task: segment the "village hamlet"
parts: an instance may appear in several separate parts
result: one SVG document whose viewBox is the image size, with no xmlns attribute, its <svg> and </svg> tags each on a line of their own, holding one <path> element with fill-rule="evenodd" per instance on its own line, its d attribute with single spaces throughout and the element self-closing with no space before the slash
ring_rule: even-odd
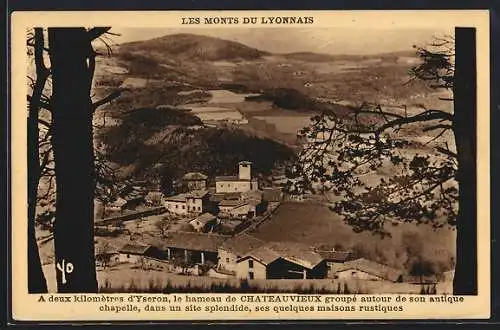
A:
<svg viewBox="0 0 500 330">
<path fill-rule="evenodd" d="M 93 107 L 86 127 L 92 137 L 84 147 L 93 162 L 76 156 L 66 160 L 71 167 L 87 166 L 93 181 L 76 181 L 70 168 L 57 179 L 59 154 L 72 151 L 57 134 L 50 140 L 50 122 L 58 113 L 46 111 L 53 102 L 41 97 L 39 116 L 49 127 L 40 126 L 39 162 L 44 166 L 38 184 L 31 191 L 32 237 L 30 255 L 40 256 L 41 274 L 50 292 L 75 289 L 63 287 L 56 266 L 67 255 L 58 253 L 61 227 L 86 251 L 68 255 L 75 259 L 87 254 L 92 261 L 90 278 L 98 285 L 92 290 L 104 293 L 134 292 L 153 293 L 193 292 L 379 294 L 451 294 L 459 289 L 454 273 L 474 271 L 459 267 L 462 256 L 471 257 L 457 238 L 460 194 L 457 175 L 460 154 L 455 139 L 453 80 L 454 47 L 467 48 L 467 34 L 458 29 L 399 31 L 392 42 L 373 31 L 373 41 L 357 30 L 347 40 L 341 33 L 311 30 L 307 33 L 292 29 L 286 33 L 264 28 L 235 33 L 231 30 L 175 32 L 143 29 L 113 28 L 100 31 L 115 42 L 91 43 L 96 54 L 91 85 Z M 70 216 L 89 218 L 89 228 L 60 220 Z M 47 32 L 36 29 L 30 32 L 41 45 Z M 431 78 L 436 71 L 443 75 L 436 84 Z M 334 39 L 347 50 L 328 44 Z M 76 193 L 65 200 L 63 190 Z M 71 250 L 70 238 L 62 244 Z M 82 261 L 74 267 L 90 267 Z"/>
</svg>

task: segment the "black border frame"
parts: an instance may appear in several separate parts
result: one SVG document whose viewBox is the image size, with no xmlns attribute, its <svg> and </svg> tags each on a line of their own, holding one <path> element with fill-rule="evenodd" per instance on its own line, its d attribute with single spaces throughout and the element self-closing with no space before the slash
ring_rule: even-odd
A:
<svg viewBox="0 0 500 330">
<path fill-rule="evenodd" d="M 43 325 L 102 325 L 104 322 L 92 321 L 58 321 L 41 323 L 36 321 L 17 321 L 12 318 L 11 301 L 11 285 L 10 223 L 11 219 L 10 200 L 10 187 L 11 183 L 10 172 L 10 60 L 9 56 L 10 42 L 10 17 L 13 11 L 34 11 L 61 10 L 82 11 L 97 10 L 101 11 L 120 10 L 128 11 L 145 10 L 412 10 L 425 9 L 429 10 L 452 9 L 489 9 L 490 17 L 490 150 L 490 162 L 491 208 L 491 318 L 487 320 L 395 320 L 391 321 L 363 320 L 299 321 L 295 320 L 231 321 L 156 321 L 152 322 L 128 321 L 107 322 L 104 324 L 123 325 L 137 324 L 146 325 L 168 325 L 174 327 L 196 325 L 212 325 L 265 326 L 284 325 L 294 328 L 298 326 L 313 326 L 317 327 L 346 326 L 355 327 L 372 325 L 413 327 L 420 325 L 443 328 L 460 325 L 470 328 L 497 324 L 500 320 L 500 296 L 499 285 L 494 279 L 500 279 L 499 265 L 500 261 L 500 249 L 497 241 L 500 231 L 500 225 L 494 222 L 500 218 L 499 198 L 500 192 L 500 174 L 494 169 L 500 169 L 500 157 L 499 153 L 500 131 L 497 126 L 500 122 L 500 47 L 500 2 L 493 0 L 460 1 L 446 0 L 415 0 L 408 2 L 385 0 L 339 0 L 329 4 L 327 0 L 310 0 L 306 2 L 298 0 L 290 0 L 281 3 L 276 0 L 245 0 L 241 1 L 219 0 L 215 1 L 203 0 L 192 0 L 181 2 L 154 0 L 109 0 L 105 2 L 97 0 L 46 0 L 42 2 L 38 0 L 7 0 L 7 7 L 5 13 L 5 36 L 7 40 L 4 53 L 7 60 L 4 67 L 6 79 L 1 81 L 7 85 L 5 101 L 6 111 L 1 114 L 6 124 L 1 131 L 5 133 L 6 148 L 2 150 L 2 158 L 7 161 L 2 163 L 2 184 L 6 184 L 0 196 L 5 197 L 5 207 L 0 206 L 1 214 L 7 221 L 1 223 L 6 234 L 3 247 L 8 258 L 0 258 L 0 267 L 7 270 L 6 287 L 1 291 L 6 293 L 6 309 L 2 311 L 3 325 L 26 326 Z"/>
</svg>

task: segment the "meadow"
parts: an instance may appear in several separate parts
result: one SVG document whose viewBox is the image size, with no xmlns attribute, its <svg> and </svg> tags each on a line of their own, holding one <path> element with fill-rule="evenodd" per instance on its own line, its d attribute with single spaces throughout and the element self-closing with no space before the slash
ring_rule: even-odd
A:
<svg viewBox="0 0 500 330">
<path fill-rule="evenodd" d="M 408 270 L 409 263 L 412 259 L 420 257 L 433 263 L 436 271 L 446 271 L 453 268 L 453 260 L 455 253 L 455 242 L 456 232 L 452 227 L 446 227 L 435 230 L 428 225 L 408 223 L 395 223 L 387 225 L 392 237 L 381 238 L 369 232 L 355 233 L 349 225 L 345 224 L 340 216 L 332 211 L 325 205 L 319 203 L 299 202 L 286 202 L 281 204 L 277 211 L 251 234 L 252 235 L 265 241 L 274 241 L 278 236 L 281 241 L 299 242 L 315 246 L 325 244 L 336 247 L 340 250 L 352 251 L 356 254 L 401 270 Z"/>
</svg>

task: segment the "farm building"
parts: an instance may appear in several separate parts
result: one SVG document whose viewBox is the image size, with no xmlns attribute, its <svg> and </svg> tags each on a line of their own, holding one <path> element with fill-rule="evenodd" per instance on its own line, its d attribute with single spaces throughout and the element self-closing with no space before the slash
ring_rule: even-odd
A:
<svg viewBox="0 0 500 330">
<path fill-rule="evenodd" d="M 379 281 L 402 282 L 402 273 L 399 271 L 389 267 L 364 258 L 352 260 L 332 265 L 330 272 L 337 279 L 351 279 L 368 280 Z"/>
<path fill-rule="evenodd" d="M 262 202 L 255 200 L 240 201 L 238 200 L 222 200 L 218 205 L 221 216 L 226 216 L 237 218 L 250 218 L 254 217 L 262 212 Z"/>
<path fill-rule="evenodd" d="M 241 234 L 233 237 L 224 242 L 218 249 L 218 254 L 219 258 L 217 266 L 217 270 L 225 270 L 231 272 L 235 275 L 237 266 L 237 260 L 242 257 L 249 252 L 265 244 L 265 242 L 247 234 Z"/>
<path fill-rule="evenodd" d="M 314 250 L 318 253 L 324 258 L 327 264 L 328 272 L 328 277 L 332 277 L 336 276 L 332 272 L 335 268 L 337 264 L 342 264 L 352 259 L 352 253 L 347 251 L 337 251 L 333 248 L 329 249 L 324 247 Z"/>
<path fill-rule="evenodd" d="M 218 203 L 224 200 L 237 200 L 242 201 L 243 199 L 243 194 L 240 192 L 233 192 L 229 193 L 214 193 L 210 195 L 210 201 L 216 203 Z"/>
<path fill-rule="evenodd" d="M 119 251 L 119 261 L 123 263 L 143 263 L 144 258 L 165 259 L 166 255 L 165 252 L 155 246 L 142 244 L 133 244 L 129 243 L 124 245 Z"/>
<path fill-rule="evenodd" d="M 97 267 L 107 267 L 117 265 L 120 261 L 120 253 L 116 249 L 109 245 L 104 243 L 96 245 L 95 250 L 95 259 Z"/>
<path fill-rule="evenodd" d="M 238 176 L 219 176 L 215 178 L 216 184 L 216 193 L 244 192 L 254 190 L 258 190 L 258 182 L 256 178 L 252 178 L 251 171 L 251 167 L 252 163 L 247 161 L 242 161 L 238 163 L 239 167 L 239 172 Z"/>
<path fill-rule="evenodd" d="M 209 213 L 205 213 L 190 221 L 189 224 L 198 232 L 206 232 L 212 230 L 217 224 L 217 217 Z"/>
<path fill-rule="evenodd" d="M 325 260 L 311 248 L 303 244 L 291 242 L 272 242 L 264 245 L 256 249 L 249 252 L 237 261 L 236 275 L 238 278 L 259 279 L 312 279 L 325 278 L 327 273 L 327 269 Z"/>
<path fill-rule="evenodd" d="M 186 215 L 190 213 L 200 214 L 208 208 L 209 196 L 207 190 L 201 190 L 199 191 L 192 191 L 192 192 L 168 197 L 164 199 L 165 203 L 165 206 L 169 212 L 181 215 Z"/>
<path fill-rule="evenodd" d="M 169 232 L 166 239 L 162 243 L 163 248 L 166 250 L 168 260 L 173 260 L 180 259 L 185 261 L 189 260 L 199 264 L 204 264 L 209 261 L 213 263 L 214 265 L 217 264 L 217 255 L 218 247 L 230 236 L 211 234 L 184 232 Z"/>
<path fill-rule="evenodd" d="M 205 175 L 199 172 L 189 172 L 191 173 L 186 173 L 182 178 L 182 182 L 184 186 L 189 190 L 187 191 L 200 190 L 205 190 L 206 188 L 206 184 L 208 177 Z"/>
</svg>

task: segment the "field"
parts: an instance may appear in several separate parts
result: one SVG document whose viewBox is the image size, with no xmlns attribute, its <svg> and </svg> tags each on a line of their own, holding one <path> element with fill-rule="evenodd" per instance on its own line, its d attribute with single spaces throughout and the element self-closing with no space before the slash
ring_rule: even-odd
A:
<svg viewBox="0 0 500 330">
<path fill-rule="evenodd" d="M 442 264 L 443 270 L 451 269 L 450 259 L 455 255 L 455 230 L 446 227 L 438 230 L 434 230 L 428 226 L 405 223 L 394 225 L 388 225 L 392 237 L 383 239 L 368 232 L 356 233 L 346 224 L 342 220 L 339 215 L 329 210 L 326 206 L 319 204 L 296 202 L 288 202 L 282 204 L 274 214 L 251 234 L 265 241 L 273 241 L 278 237 L 284 241 L 300 242 L 316 246 L 320 244 L 337 245 L 339 248 L 361 253 L 367 257 L 399 269 L 405 269 L 405 264 L 412 256 L 407 250 L 412 249 L 422 249 L 418 252 L 422 257 L 430 259 L 437 263 Z"/>
</svg>

